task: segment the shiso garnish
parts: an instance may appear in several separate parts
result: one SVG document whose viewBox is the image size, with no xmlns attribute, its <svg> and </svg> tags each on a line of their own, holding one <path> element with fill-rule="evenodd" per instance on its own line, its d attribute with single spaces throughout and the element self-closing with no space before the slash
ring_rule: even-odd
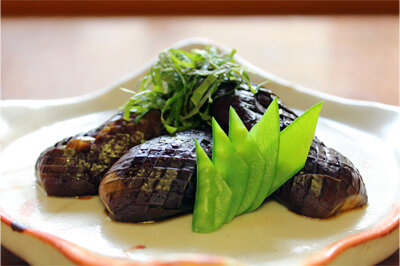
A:
<svg viewBox="0 0 400 266">
<path fill-rule="evenodd" d="M 136 112 L 138 121 L 151 109 L 157 109 L 161 111 L 161 120 L 164 127 L 170 134 L 191 128 L 196 128 L 205 122 L 211 125 L 210 106 L 215 98 L 214 94 L 221 84 L 228 81 L 235 81 L 238 86 L 245 82 L 253 93 L 257 92 L 259 86 L 255 86 L 250 83 L 249 75 L 244 67 L 236 63 L 233 57 L 237 50 L 233 50 L 230 54 L 218 52 L 215 47 L 208 47 L 205 49 L 194 49 L 190 52 L 174 49 L 170 49 L 165 51 L 160 54 L 155 64 L 151 67 L 150 71 L 145 77 L 141 79 L 139 92 L 135 92 L 125 89 L 124 90 L 135 94 L 123 105 L 124 114 L 124 118 L 128 120 L 130 112 Z"/>
</svg>

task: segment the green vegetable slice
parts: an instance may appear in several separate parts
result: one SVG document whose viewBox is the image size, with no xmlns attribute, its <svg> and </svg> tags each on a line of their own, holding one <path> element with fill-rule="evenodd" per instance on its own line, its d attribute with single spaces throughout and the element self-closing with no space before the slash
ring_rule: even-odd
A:
<svg viewBox="0 0 400 266">
<path fill-rule="evenodd" d="M 190 99 L 192 103 L 196 106 L 200 104 L 200 101 L 206 93 L 207 91 L 213 83 L 218 77 L 215 75 L 209 75 L 201 84 L 201 85 L 194 90 L 191 99 Z"/>
<path fill-rule="evenodd" d="M 242 158 L 238 152 L 236 151 L 228 137 L 213 117 L 212 121 L 213 145 L 212 161 L 215 167 L 232 191 L 232 203 L 227 217 L 225 223 L 230 222 L 237 214 L 243 198 L 245 194 L 249 175 L 249 168 L 247 163 Z"/>
<path fill-rule="evenodd" d="M 232 191 L 223 179 L 197 141 L 195 140 L 197 163 L 197 187 L 193 217 L 192 231 L 202 233 L 212 232 L 221 227 L 228 215 L 232 199 Z"/>
<path fill-rule="evenodd" d="M 248 165 L 249 169 L 249 176 L 245 194 L 242 201 L 237 214 L 241 214 L 247 210 L 251 206 L 255 199 L 257 195 L 261 185 L 263 178 L 263 174 L 264 168 L 263 163 L 259 163 L 264 161 L 261 153 L 257 145 L 250 137 L 247 129 L 237 114 L 231 106 L 229 113 L 229 137 L 234 147 Z"/>
<path fill-rule="evenodd" d="M 273 182 L 277 171 L 277 162 L 279 150 L 280 134 L 280 124 L 279 109 L 277 99 L 275 98 L 266 111 L 259 122 L 250 130 L 249 136 L 258 146 L 264 159 L 259 163 L 263 165 L 263 179 L 257 195 L 249 209 L 247 211 L 249 212 L 254 210 L 260 206 L 266 198 Z"/>
<path fill-rule="evenodd" d="M 323 103 L 320 102 L 309 109 L 283 130 L 280 135 L 280 139 L 279 152 L 277 166 L 277 173 L 274 181 L 268 194 L 270 195 L 275 191 L 300 170 L 304 167 L 315 132 L 318 119 Z"/>
</svg>

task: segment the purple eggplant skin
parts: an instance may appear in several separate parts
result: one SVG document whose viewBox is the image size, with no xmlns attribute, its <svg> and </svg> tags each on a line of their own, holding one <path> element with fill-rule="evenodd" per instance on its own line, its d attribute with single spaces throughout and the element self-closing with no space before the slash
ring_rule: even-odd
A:
<svg viewBox="0 0 400 266">
<path fill-rule="evenodd" d="M 210 132 L 199 130 L 188 130 L 171 135 L 165 135 L 148 141 L 132 148 L 117 161 L 105 175 L 99 187 L 99 195 L 110 216 L 116 221 L 129 222 L 140 222 L 163 219 L 168 217 L 191 212 L 194 205 L 196 190 L 196 156 L 194 138 L 198 141 L 207 154 L 211 157 L 212 143 L 212 137 Z"/>
<path fill-rule="evenodd" d="M 136 114 L 131 113 L 129 121 L 123 119 L 123 113 L 118 113 L 102 125 L 91 131 L 61 140 L 41 153 L 36 163 L 36 175 L 39 182 L 45 189 L 49 196 L 69 197 L 94 195 L 98 194 L 98 187 L 101 180 L 106 171 L 126 152 L 133 146 L 140 144 L 142 141 L 156 137 L 161 134 L 161 129 L 160 112 L 155 110 L 151 110 L 137 123 L 135 122 Z"/>
<path fill-rule="evenodd" d="M 315 218 L 326 218 L 347 210 L 363 206 L 367 204 L 368 198 L 364 182 L 359 172 L 351 162 L 344 156 L 335 150 L 327 147 L 316 137 L 314 137 L 308 156 L 305 167 L 273 194 L 275 198 L 289 209 L 299 214 Z M 228 132 L 229 106 L 233 107 L 249 130 L 259 121 L 273 99 L 277 96 L 269 90 L 261 87 L 255 96 L 244 83 L 239 89 L 232 90 L 233 85 L 228 85 L 223 89 L 219 90 L 217 93 L 225 95 L 214 100 L 212 108 L 212 114 L 224 130 Z M 296 119 L 297 115 L 282 103 L 278 97 L 280 116 L 280 126 L 282 130 Z"/>
</svg>

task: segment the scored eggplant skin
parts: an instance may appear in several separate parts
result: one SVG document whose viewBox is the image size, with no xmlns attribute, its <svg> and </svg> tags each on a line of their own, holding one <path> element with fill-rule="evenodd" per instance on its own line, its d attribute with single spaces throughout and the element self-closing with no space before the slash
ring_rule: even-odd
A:
<svg viewBox="0 0 400 266">
<path fill-rule="evenodd" d="M 150 139 L 160 135 L 161 129 L 160 112 L 155 110 L 151 110 L 137 123 L 135 122 L 136 114 L 131 113 L 129 121 L 123 119 L 123 112 L 119 113 L 94 130 L 61 140 L 41 153 L 36 163 L 36 175 L 40 184 L 42 184 L 48 195 L 64 197 L 81 196 L 94 195 L 98 193 L 98 186 L 104 174 L 112 165 L 116 161 L 127 151 L 133 146 L 140 144 L 144 140 Z"/>
<path fill-rule="evenodd" d="M 66 197 L 92 195 L 99 193 L 111 216 L 116 220 L 133 222 L 159 219 L 191 211 L 194 203 L 196 180 L 195 168 L 190 168 L 190 176 L 184 168 L 178 169 L 173 164 L 193 165 L 195 161 L 194 144 L 193 140 L 196 136 L 205 140 L 204 148 L 209 155 L 211 148 L 211 134 L 200 131 L 181 132 L 173 136 L 163 136 L 139 145 L 143 140 L 147 140 L 160 136 L 161 132 L 160 111 L 150 110 L 137 124 L 135 121 L 136 115 L 132 113 L 129 121 L 124 120 L 121 112 L 116 115 L 99 127 L 91 131 L 64 139 L 42 153 L 36 163 L 36 175 L 49 195 Z M 325 218 L 345 210 L 365 205 L 368 200 L 365 185 L 359 172 L 348 159 L 333 149 L 326 147 L 316 136 L 312 143 L 305 167 L 274 194 L 275 198 L 291 210 L 303 215 L 318 218 Z M 229 106 L 234 108 L 248 129 L 260 120 L 263 114 L 276 95 L 267 89 L 261 88 L 255 96 L 245 84 L 234 90 L 236 83 L 223 83 L 217 92 L 220 96 L 213 101 L 211 112 L 223 129 L 228 132 Z M 296 119 L 297 115 L 288 108 L 278 98 L 281 120 L 281 129 L 283 129 Z M 148 169 L 143 160 L 155 156 L 159 162 L 163 161 L 164 172 L 160 173 L 159 167 L 152 167 Z M 156 150 L 150 146 L 153 142 L 162 155 L 158 157 L 150 153 Z M 124 156 L 107 172 L 110 167 L 126 152 L 133 146 L 136 146 Z M 180 173 L 187 173 L 187 179 L 179 181 Z M 137 187 L 143 182 L 143 194 L 138 193 Z M 157 176 L 155 183 L 148 183 L 153 175 Z M 175 155 L 176 148 L 184 156 Z M 150 152 L 145 156 L 138 151 Z M 131 171 L 141 168 L 140 172 L 136 173 Z M 148 176 L 136 176 L 143 172 Z M 99 187 L 100 182 L 106 172 L 104 180 Z"/>
<path fill-rule="evenodd" d="M 274 194 L 275 198 L 289 209 L 302 215 L 317 218 L 326 218 L 346 210 L 366 205 L 368 201 L 365 185 L 359 172 L 347 158 L 335 150 L 327 147 L 316 137 L 314 137 L 308 156 L 305 167 L 279 189 Z M 271 91 L 261 87 L 256 95 L 251 92 L 245 84 L 232 92 L 232 85 L 227 84 L 225 87 L 217 92 L 222 95 L 227 94 L 214 100 L 212 108 L 212 114 L 224 130 L 228 132 L 229 106 L 233 107 L 245 125 L 249 130 L 259 121 L 271 102 L 277 96 Z M 282 103 L 282 101 L 278 98 L 280 117 L 280 126 L 282 130 L 296 119 L 297 115 Z"/>
<path fill-rule="evenodd" d="M 211 133 L 199 130 L 188 130 L 171 135 L 165 135 L 148 141 L 132 148 L 117 161 L 105 175 L 99 187 L 99 195 L 109 214 L 114 220 L 128 222 L 139 222 L 162 219 L 168 217 L 189 212 L 193 209 L 196 191 L 196 155 L 194 138 L 198 141 L 206 153 L 210 156 L 212 148 L 212 138 Z"/>
</svg>

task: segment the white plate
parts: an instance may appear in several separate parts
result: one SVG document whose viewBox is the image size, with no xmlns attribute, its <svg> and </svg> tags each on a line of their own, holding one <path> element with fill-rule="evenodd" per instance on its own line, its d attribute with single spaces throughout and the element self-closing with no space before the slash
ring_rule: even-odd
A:
<svg viewBox="0 0 400 266">
<path fill-rule="evenodd" d="M 237 56 L 237 61 L 253 70 L 252 79 L 256 82 L 271 80 L 268 86 L 276 92 L 287 105 L 299 110 L 304 110 L 321 100 L 325 101 L 316 134 L 329 146 L 334 147 L 352 160 L 363 176 L 369 197 L 369 204 L 364 208 L 350 211 L 326 220 L 318 220 L 296 215 L 274 201 L 268 202 L 255 212 L 235 218 L 231 223 L 210 234 L 198 234 L 191 231 L 191 214 L 153 224 L 125 224 L 112 221 L 106 214 L 97 196 L 86 199 L 48 197 L 35 182 L 34 164 L 41 151 L 64 137 L 93 128 L 112 115 L 115 111 L 129 96 L 118 87 L 133 88 L 138 81 L 148 70 L 151 62 L 138 71 L 118 81 L 110 88 L 95 94 L 69 99 L 34 101 L 18 100 L 1 102 L 1 130 L 2 136 L 0 202 L 2 225 L 2 244 L 31 264 L 128 264 L 133 262 L 214 263 L 235 263 L 276 265 L 337 263 L 342 264 L 372 264 L 380 261 L 391 254 L 398 248 L 399 202 L 400 191 L 399 166 L 399 141 L 400 113 L 397 107 L 370 102 L 352 101 L 316 92 L 290 83 L 261 70 Z M 195 38 L 181 41 L 172 47 L 189 50 L 211 44 L 227 51 L 231 50 L 209 40 Z"/>
</svg>

